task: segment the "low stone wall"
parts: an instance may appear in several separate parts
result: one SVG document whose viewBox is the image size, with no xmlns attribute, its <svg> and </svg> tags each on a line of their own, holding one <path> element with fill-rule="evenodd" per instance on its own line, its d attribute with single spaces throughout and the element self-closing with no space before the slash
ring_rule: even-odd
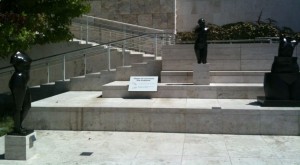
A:
<svg viewBox="0 0 300 165">
<path fill-rule="evenodd" d="M 210 67 L 211 71 L 267 71 L 271 70 L 271 66 L 273 62 L 274 56 L 277 56 L 278 44 L 263 44 L 259 43 L 257 44 L 209 44 L 208 49 L 208 63 L 210 63 Z M 163 54 L 162 56 L 163 60 L 162 67 L 163 71 L 192 71 L 193 64 L 196 63 L 196 57 L 194 51 L 193 44 L 177 44 L 179 45 L 163 46 Z M 300 57 L 300 46 L 295 49 L 294 56 Z M 298 60 L 298 65 L 300 62 L 300 58 Z"/>
</svg>

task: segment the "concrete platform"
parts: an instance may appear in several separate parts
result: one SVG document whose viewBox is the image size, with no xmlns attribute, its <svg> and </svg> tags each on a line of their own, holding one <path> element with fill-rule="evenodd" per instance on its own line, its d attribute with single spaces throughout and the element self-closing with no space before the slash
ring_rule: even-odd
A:
<svg viewBox="0 0 300 165">
<path fill-rule="evenodd" d="M 101 98 L 102 92 L 81 92 L 69 92 L 38 101 L 32 103 L 32 107 L 25 121 L 24 125 L 29 128 L 40 130 L 58 130 L 95 131 L 122 131 L 145 132 L 199 133 L 230 134 L 275 135 L 299 135 L 299 124 L 300 107 L 262 107 L 258 105 L 255 99 L 202 99 L 180 98 L 175 99 L 165 98 L 139 99 L 107 98 Z"/>
<path fill-rule="evenodd" d="M 210 71 L 210 82 L 213 83 L 263 83 L 264 78 L 264 74 L 270 71 Z M 161 82 L 164 83 L 193 83 L 193 71 L 162 71 L 161 74 Z"/>
<path fill-rule="evenodd" d="M 186 84 L 178 83 L 158 83 L 158 92 L 128 92 L 128 88 L 129 82 L 127 81 L 114 81 L 103 86 L 103 97 L 106 98 L 192 98 L 215 99 L 256 99 L 257 96 L 264 96 L 263 83 L 210 83 L 210 85 L 197 85 L 185 83 Z"/>
<path fill-rule="evenodd" d="M 286 136 L 236 135 L 189 134 L 177 133 L 159 133 L 127 132 L 69 131 L 37 131 L 38 140 L 36 142 L 37 155 L 26 161 L 19 161 L 3 160 L 1 157 L 4 153 L 4 137 L 0 137 L 0 163 L 2 165 L 62 165 L 60 164 L 73 165 L 77 164 L 84 165 L 97 165 L 101 164 L 114 165 L 211 165 L 295 165 L 300 163 L 300 136 Z M 82 153 L 91 153 L 85 156 Z"/>
</svg>

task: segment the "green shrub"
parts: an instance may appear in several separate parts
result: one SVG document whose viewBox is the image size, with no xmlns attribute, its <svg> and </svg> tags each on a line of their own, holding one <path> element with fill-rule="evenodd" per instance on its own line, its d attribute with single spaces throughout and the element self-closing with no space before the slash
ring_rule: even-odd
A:
<svg viewBox="0 0 300 165">
<path fill-rule="evenodd" d="M 7 133 L 12 131 L 13 127 L 13 123 L 14 123 L 12 118 L 7 116 L 5 117 L 1 117 L 0 120 L 0 137 L 6 134 Z"/>
<path fill-rule="evenodd" d="M 232 23 L 221 26 L 220 26 L 213 24 L 207 24 L 208 29 L 209 27 L 208 35 L 208 39 L 211 40 L 229 40 L 250 39 L 254 39 L 260 37 L 278 37 L 280 32 L 280 31 L 284 33 L 288 34 L 293 37 L 297 37 L 300 38 L 300 33 L 295 33 L 292 29 L 287 27 L 283 27 L 281 30 L 276 26 L 270 23 L 259 23 L 259 24 L 248 22 L 239 22 L 235 23 Z M 196 37 L 194 32 L 178 32 L 176 36 L 177 40 L 182 41 L 195 41 L 195 37 Z"/>
</svg>

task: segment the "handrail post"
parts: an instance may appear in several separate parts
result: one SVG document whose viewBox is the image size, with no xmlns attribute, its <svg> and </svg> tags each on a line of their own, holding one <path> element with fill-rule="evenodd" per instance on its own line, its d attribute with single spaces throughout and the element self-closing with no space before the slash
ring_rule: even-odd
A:
<svg viewBox="0 0 300 165">
<path fill-rule="evenodd" d="M 122 65 L 125 66 L 125 49 L 126 43 L 124 40 L 122 48 Z"/>
<path fill-rule="evenodd" d="M 50 81 L 50 71 L 49 62 L 46 63 L 47 67 L 47 83 L 51 82 Z"/>
<path fill-rule="evenodd" d="M 86 75 L 87 71 L 87 61 L 86 54 L 84 54 L 84 75 Z"/>
<path fill-rule="evenodd" d="M 89 32 L 88 34 L 89 29 L 88 16 L 86 19 L 86 44 L 88 44 Z"/>
<path fill-rule="evenodd" d="M 138 49 L 140 53 L 141 51 L 141 37 L 139 35 L 138 40 L 139 40 L 138 45 Z"/>
<path fill-rule="evenodd" d="M 80 24 L 80 43 L 82 43 L 83 39 L 83 28 L 81 22 Z"/>
<path fill-rule="evenodd" d="M 157 46 L 158 42 L 157 44 L 158 40 L 157 39 L 157 34 L 155 34 L 155 59 L 156 59 L 158 55 L 157 54 L 158 50 L 157 48 L 158 44 Z"/>
<path fill-rule="evenodd" d="M 111 65 L 110 67 L 111 64 L 111 60 L 110 58 L 111 56 L 111 52 L 110 47 L 111 49 L 111 44 L 109 44 L 108 47 L 108 71 L 112 70 L 111 69 Z"/>
<path fill-rule="evenodd" d="M 66 75 L 66 63 L 65 65 L 66 60 L 65 53 L 63 56 L 63 81 L 65 81 Z"/>
</svg>

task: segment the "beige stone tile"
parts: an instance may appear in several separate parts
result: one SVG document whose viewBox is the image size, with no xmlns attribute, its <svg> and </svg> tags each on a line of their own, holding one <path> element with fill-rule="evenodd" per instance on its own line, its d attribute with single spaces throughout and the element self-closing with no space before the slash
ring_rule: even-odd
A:
<svg viewBox="0 0 300 165">
<path fill-rule="evenodd" d="M 147 134 L 146 142 L 149 143 L 183 143 L 185 139 L 185 135 L 184 134 L 172 133 L 147 133 L 146 136 Z"/>
<path fill-rule="evenodd" d="M 137 158 L 133 160 L 132 165 L 181 165 L 181 155 L 170 155 L 172 156 L 166 155 L 149 155 L 143 158 Z"/>
<path fill-rule="evenodd" d="M 221 135 L 199 135 L 187 134 L 185 138 L 184 150 L 183 155 L 185 156 L 189 156 L 208 157 L 228 157 L 228 155 L 224 139 L 225 138 Z"/>
<path fill-rule="evenodd" d="M 203 165 L 201 164 L 206 165 L 231 165 L 231 163 L 229 157 L 207 157 L 191 156 L 183 156 L 182 163 L 182 165 Z"/>
<path fill-rule="evenodd" d="M 186 107 L 187 109 L 190 108 L 198 108 L 211 109 L 213 107 L 220 107 L 220 105 L 218 101 L 219 100 L 213 99 L 194 99 L 191 98 L 187 99 Z"/>
<path fill-rule="evenodd" d="M 149 155 L 152 155 L 152 157 L 162 156 L 166 155 L 167 156 L 180 156 L 182 155 L 183 147 L 183 143 L 145 143 L 141 145 L 140 144 L 140 149 L 137 155 L 135 156 L 138 158 L 142 158 L 149 157 Z"/>
<path fill-rule="evenodd" d="M 183 149 L 184 138 L 184 134 L 168 133 L 148 133 L 146 139 L 144 143 L 139 145 L 140 147 L 139 153 L 135 156 L 139 159 L 143 158 L 144 159 L 153 159 L 157 160 L 158 159 L 162 159 L 163 157 L 167 158 L 175 156 L 176 157 L 181 157 Z"/>
<path fill-rule="evenodd" d="M 160 107 L 161 108 L 184 108 L 186 107 L 186 103 L 187 99 L 183 98 L 174 99 L 164 98 L 156 98 L 154 104 L 153 102 L 152 108 Z"/>
<path fill-rule="evenodd" d="M 300 159 L 298 158 L 296 159 L 280 159 L 280 160 L 282 163 L 282 165 L 299 165 L 300 163 Z"/>
<path fill-rule="evenodd" d="M 241 135 L 238 136 L 234 135 L 224 135 L 227 149 L 230 157 L 233 158 L 278 158 L 276 154 L 272 149 L 269 144 L 267 144 L 261 136 L 257 136 Z"/>
<path fill-rule="evenodd" d="M 231 158 L 232 165 L 255 165 L 253 164 L 258 165 L 282 165 L 279 159 L 273 159 L 261 158 L 257 157 L 259 158 Z"/>
<path fill-rule="evenodd" d="M 298 136 L 264 136 L 262 137 L 266 142 L 272 149 L 280 159 L 299 159 L 300 155 L 300 137 Z"/>
<path fill-rule="evenodd" d="M 123 102 L 118 105 L 118 106 L 126 108 L 132 107 L 143 108 L 151 108 L 152 106 L 155 102 L 155 100 L 153 99 L 124 99 Z"/>
</svg>

